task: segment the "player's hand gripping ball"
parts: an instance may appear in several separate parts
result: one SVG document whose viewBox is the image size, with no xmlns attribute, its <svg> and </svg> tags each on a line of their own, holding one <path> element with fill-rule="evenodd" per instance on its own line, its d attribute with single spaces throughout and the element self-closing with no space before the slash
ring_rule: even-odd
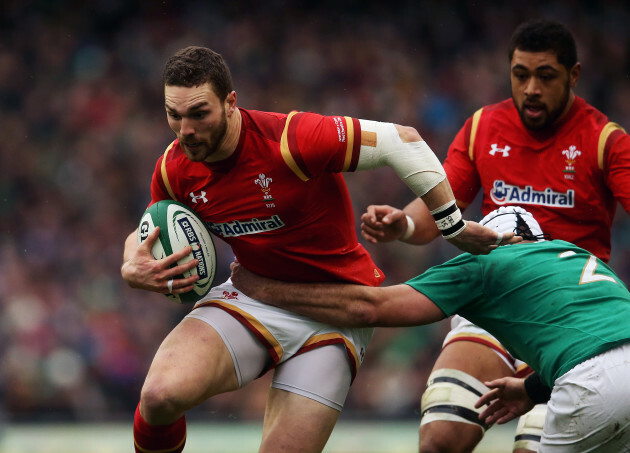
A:
<svg viewBox="0 0 630 453">
<path fill-rule="evenodd" d="M 161 259 L 190 245 L 193 249 L 190 254 L 178 262 L 179 265 L 196 258 L 200 263 L 194 268 L 175 278 L 186 278 L 193 275 L 199 275 L 199 279 L 195 282 L 193 290 L 180 294 L 166 294 L 167 297 L 179 303 L 195 303 L 207 294 L 212 285 L 216 270 L 216 250 L 210 233 L 201 220 L 192 210 L 183 204 L 172 200 L 162 200 L 151 205 L 145 212 L 140 221 L 138 231 L 138 244 L 142 243 L 156 227 L 160 228 L 159 236 L 152 248 L 151 253 L 155 259 Z"/>
</svg>

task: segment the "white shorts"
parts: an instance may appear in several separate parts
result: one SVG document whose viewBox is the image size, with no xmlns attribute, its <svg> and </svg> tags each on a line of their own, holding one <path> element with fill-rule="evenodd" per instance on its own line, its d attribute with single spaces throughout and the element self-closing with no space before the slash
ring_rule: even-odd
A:
<svg viewBox="0 0 630 453">
<path fill-rule="evenodd" d="M 588 452 L 617 453 L 630 452 L 630 386 L 628 382 L 630 375 L 630 343 L 627 343 L 582 362 L 556 380 L 553 388 L 540 444 L 540 452 L 548 453 L 571 452 Z"/>
<path fill-rule="evenodd" d="M 530 373 L 532 369 L 522 361 L 512 356 L 495 337 L 485 330 L 475 325 L 466 319 L 458 315 L 453 315 L 451 319 L 451 329 L 444 339 L 443 347 L 451 343 L 458 341 L 469 341 L 482 344 L 492 349 L 508 366 L 514 372 L 516 376 L 524 376 Z"/>
<path fill-rule="evenodd" d="M 255 300 L 240 292 L 228 281 L 223 284 L 213 288 L 194 308 L 187 317 L 199 319 L 213 327 L 222 337 L 232 356 L 239 383 L 242 387 L 272 368 L 276 368 L 272 386 L 306 396 L 341 411 L 351 383 L 362 362 L 373 333 L 373 328 L 350 329 L 334 327 Z"/>
</svg>

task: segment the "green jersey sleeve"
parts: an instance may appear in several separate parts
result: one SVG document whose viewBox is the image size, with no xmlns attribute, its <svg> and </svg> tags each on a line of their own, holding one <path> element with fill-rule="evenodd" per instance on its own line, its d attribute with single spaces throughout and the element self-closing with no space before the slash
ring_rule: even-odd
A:
<svg viewBox="0 0 630 453">
<path fill-rule="evenodd" d="M 482 301 L 483 295 L 483 273 L 476 256 L 465 253 L 454 258 L 443 264 L 431 268 L 421 275 L 410 280 L 405 283 L 426 296 L 442 310 L 447 316 L 474 308 L 476 302 Z"/>
</svg>

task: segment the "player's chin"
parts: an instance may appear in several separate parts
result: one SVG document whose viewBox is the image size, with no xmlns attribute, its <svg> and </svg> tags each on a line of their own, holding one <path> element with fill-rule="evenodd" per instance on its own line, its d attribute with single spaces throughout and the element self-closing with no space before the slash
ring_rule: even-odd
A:
<svg viewBox="0 0 630 453">
<path fill-rule="evenodd" d="M 201 162 L 205 160 L 205 154 L 201 152 L 195 152 L 188 150 L 190 149 L 185 148 L 185 154 L 187 158 L 191 161 L 196 162 Z"/>
</svg>

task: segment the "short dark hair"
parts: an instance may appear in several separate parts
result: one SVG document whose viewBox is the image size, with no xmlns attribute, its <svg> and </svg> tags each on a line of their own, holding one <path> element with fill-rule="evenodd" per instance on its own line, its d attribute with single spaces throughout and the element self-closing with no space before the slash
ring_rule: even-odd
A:
<svg viewBox="0 0 630 453">
<path fill-rule="evenodd" d="M 511 61 L 515 50 L 530 52 L 536 52 L 553 51 L 556 55 L 559 63 L 569 70 L 577 63 L 577 52 L 574 38 L 571 33 L 563 24 L 550 20 L 538 19 L 526 22 L 518 26 L 512 36 L 509 49 L 509 60 Z"/>
<path fill-rule="evenodd" d="M 190 46 L 178 51 L 167 60 L 163 74 L 163 81 L 164 85 L 189 87 L 193 87 L 209 83 L 211 84 L 218 98 L 223 102 L 232 90 L 232 79 L 229 69 L 222 56 L 210 49 L 204 47 Z"/>
</svg>

